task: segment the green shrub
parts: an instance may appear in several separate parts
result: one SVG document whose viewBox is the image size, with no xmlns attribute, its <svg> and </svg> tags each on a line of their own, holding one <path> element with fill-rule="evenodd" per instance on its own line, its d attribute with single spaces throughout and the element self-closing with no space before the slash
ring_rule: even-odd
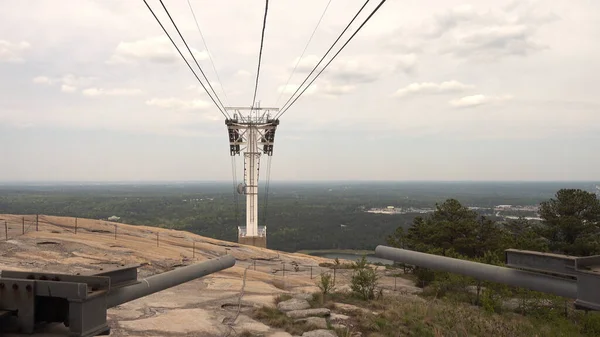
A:
<svg viewBox="0 0 600 337">
<path fill-rule="evenodd" d="M 364 300 L 370 300 L 375 298 L 375 289 L 377 285 L 378 277 L 374 269 L 370 267 L 367 263 L 366 258 L 363 256 L 360 260 L 356 261 L 354 265 L 354 270 L 351 279 L 351 288 L 354 294 L 360 298 Z"/>
</svg>

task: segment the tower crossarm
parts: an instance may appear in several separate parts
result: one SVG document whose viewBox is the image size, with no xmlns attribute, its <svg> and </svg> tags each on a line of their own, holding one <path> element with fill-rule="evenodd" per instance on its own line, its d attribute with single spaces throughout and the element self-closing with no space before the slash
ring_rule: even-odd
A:
<svg viewBox="0 0 600 337">
<path fill-rule="evenodd" d="M 262 146 L 262 150 L 266 155 L 271 156 L 273 155 L 273 148 L 275 136 L 275 132 L 277 128 L 278 121 L 266 125 L 262 128 L 258 129 L 259 135 L 258 146 Z"/>
</svg>

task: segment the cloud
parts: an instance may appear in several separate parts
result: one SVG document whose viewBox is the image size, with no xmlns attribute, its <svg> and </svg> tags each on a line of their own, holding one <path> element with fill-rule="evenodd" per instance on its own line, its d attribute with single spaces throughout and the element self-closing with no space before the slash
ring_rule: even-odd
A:
<svg viewBox="0 0 600 337">
<path fill-rule="evenodd" d="M 70 93 L 75 92 L 79 87 L 83 86 L 88 85 L 97 79 L 93 77 L 86 77 L 78 76 L 71 74 L 66 74 L 61 77 L 53 78 L 46 76 L 38 76 L 33 78 L 32 82 L 36 84 L 47 85 L 60 85 L 61 92 Z"/>
<path fill-rule="evenodd" d="M 344 60 L 335 60 L 339 62 L 332 63 L 328 71 L 327 77 L 339 82 L 348 83 L 368 83 L 376 81 L 382 73 L 382 69 L 380 67 L 369 64 L 356 59 L 348 59 Z"/>
<path fill-rule="evenodd" d="M 31 45 L 27 41 L 22 41 L 18 43 L 13 43 L 9 41 L 0 39 L 0 62 L 15 63 L 19 63 L 26 62 L 22 55 L 26 50 L 30 49 Z"/>
<path fill-rule="evenodd" d="M 201 94 L 206 94 L 206 90 L 199 84 L 193 84 L 186 87 L 186 90 L 193 91 L 195 91 Z M 216 81 L 209 81 L 209 82 L 212 87 L 217 93 L 218 95 L 222 95 L 223 90 L 222 89 L 220 83 Z M 206 88 L 211 94 L 212 96 L 212 90 L 211 90 L 209 85 L 204 81 L 203 82 Z"/>
<path fill-rule="evenodd" d="M 395 66 L 395 70 L 403 72 L 407 74 L 410 74 L 414 72 L 417 66 L 417 55 L 414 53 L 410 53 L 408 54 L 403 54 L 394 56 L 392 61 Z"/>
<path fill-rule="evenodd" d="M 212 103 L 206 101 L 200 100 L 185 100 L 177 98 L 172 97 L 168 98 L 155 98 L 145 101 L 146 105 L 152 106 L 164 109 L 191 110 L 205 110 L 211 107 Z"/>
<path fill-rule="evenodd" d="M 236 76 L 245 77 L 253 76 L 252 75 L 252 73 L 246 70 L 239 70 L 236 72 Z"/>
<path fill-rule="evenodd" d="M 478 95 L 474 95 L 462 97 L 462 98 L 449 101 L 449 103 L 452 107 L 459 108 L 465 108 L 474 107 L 478 106 L 485 105 L 492 103 L 500 102 L 512 99 L 512 96 L 508 95 L 502 96 L 491 96 L 479 94 Z"/>
<path fill-rule="evenodd" d="M 351 58 L 337 59 L 329 66 L 321 76 L 325 78 L 334 84 L 339 85 L 356 85 L 370 83 L 374 82 L 385 76 L 398 71 L 414 67 L 416 60 L 413 56 L 366 55 L 358 55 Z"/>
<path fill-rule="evenodd" d="M 303 73 L 309 73 L 318 63 L 322 56 L 320 57 L 316 55 L 307 55 L 303 57 L 299 60 L 298 56 L 290 65 L 290 70 L 292 70 L 297 64 L 296 71 Z M 328 60 L 326 58 L 319 66 L 321 67 L 325 65 Z"/>
<path fill-rule="evenodd" d="M 317 81 L 320 83 L 313 83 L 301 96 L 318 95 L 329 97 L 335 97 L 346 94 L 354 90 L 357 86 L 353 85 L 336 84 L 326 80 Z M 291 95 L 295 92 L 298 87 L 298 84 L 288 84 L 286 88 L 282 85 L 278 87 L 278 92 L 284 94 Z M 306 88 L 306 84 L 302 87 L 302 88 Z M 298 92 L 302 92 L 303 89 Z"/>
<path fill-rule="evenodd" d="M 483 15 L 476 12 L 472 5 L 464 4 L 455 7 L 444 12 L 444 13 L 435 15 L 432 23 L 429 29 L 424 32 L 427 37 L 438 38 L 449 32 L 460 25 L 470 22 L 480 21 Z"/>
<path fill-rule="evenodd" d="M 128 88 L 113 88 L 111 89 L 97 88 L 89 88 L 82 90 L 82 94 L 89 97 L 106 96 L 133 96 L 142 94 L 144 92 L 140 89 Z"/>
<path fill-rule="evenodd" d="M 287 86 L 285 85 L 280 85 L 277 90 L 279 94 L 280 93 L 291 95 L 292 94 L 298 89 L 299 85 L 300 84 L 288 84 Z M 317 86 L 315 85 L 311 85 L 304 93 L 303 95 L 310 95 L 314 93 L 315 93 Z M 306 82 L 303 87 L 303 88 L 306 87 Z M 301 89 L 299 92 L 303 91 Z"/>
<path fill-rule="evenodd" d="M 453 80 L 439 83 L 427 82 L 417 83 L 413 83 L 403 88 L 398 89 L 393 96 L 402 97 L 411 95 L 424 94 L 439 94 L 459 92 L 464 91 L 475 87 L 471 85 L 467 85 L 457 81 Z"/>
<path fill-rule="evenodd" d="M 45 76 L 37 76 L 39 77 L 35 77 L 32 81 L 37 84 L 52 84 L 52 80 L 49 78 Z"/>
<path fill-rule="evenodd" d="M 61 84 L 61 90 L 62 92 L 71 93 L 75 92 L 78 89 L 74 86 L 68 85 L 67 84 L 63 84 L 62 86 Z"/>
<path fill-rule="evenodd" d="M 471 57 L 491 60 L 499 57 L 515 55 L 521 56 L 525 56 L 529 54 L 546 48 L 545 46 L 530 39 L 534 32 L 533 28 L 523 25 L 508 25 L 502 26 L 484 27 L 477 31 L 469 32 L 457 37 L 456 43 L 452 46 L 447 48 L 446 51 L 458 57 Z"/>
<path fill-rule="evenodd" d="M 181 57 L 175 48 L 167 37 L 163 35 L 159 35 L 129 42 L 125 42 L 121 41 L 117 46 L 114 52 L 107 62 L 109 64 L 138 64 L 139 62 L 146 61 L 154 63 L 171 64 L 177 62 L 181 62 Z M 197 61 L 208 59 L 208 55 L 205 51 L 201 52 L 193 48 L 190 48 Z M 188 60 L 192 60 L 186 47 L 183 45 L 178 47 Z"/>
<path fill-rule="evenodd" d="M 536 40 L 537 32 L 541 26 L 555 21 L 558 17 L 552 12 L 539 13 L 533 5 L 526 6 L 522 4 L 513 4 L 492 10 L 482 11 L 477 9 L 470 5 L 464 5 L 453 8 L 435 16 L 428 27 L 422 29 L 423 33 L 421 35 L 431 43 L 436 45 L 441 53 L 446 53 L 461 58 L 472 58 L 487 61 L 492 61 L 502 57 L 513 56 L 524 56 L 548 48 Z"/>
<path fill-rule="evenodd" d="M 416 63 L 416 59 L 415 55 L 358 55 L 351 58 L 337 59 L 324 71 L 303 95 L 312 94 L 317 94 L 330 97 L 339 96 L 350 92 L 356 89 L 358 85 L 376 82 L 384 76 L 399 70 L 412 69 Z M 302 58 L 298 65 L 297 71 L 304 72 L 310 72 L 318 62 L 320 58 L 314 55 L 309 55 Z M 278 87 L 278 93 L 292 94 L 298 86 L 298 84 L 288 84 L 285 89 L 283 84 Z M 328 59 L 317 67 L 317 70 L 303 86 L 303 89 L 327 63 Z M 290 71 L 299 59 L 296 58 L 294 62 L 290 64 Z"/>
<path fill-rule="evenodd" d="M 356 85 L 349 85 L 351 84 L 343 85 L 336 84 L 330 83 L 325 83 L 317 88 L 319 93 L 324 95 L 326 96 L 335 97 L 343 95 L 351 92 L 356 89 Z"/>
<path fill-rule="evenodd" d="M 353 57 L 340 58 L 336 58 L 320 76 L 319 79 L 326 78 L 335 86 L 343 85 L 347 86 L 375 82 L 385 75 L 398 71 L 408 73 L 412 72 L 416 66 L 417 62 L 416 54 L 391 55 L 378 55 L 360 54 Z M 311 71 L 321 58 L 314 55 L 307 55 L 300 60 L 297 69 L 298 72 L 307 73 Z M 315 72 L 311 77 L 312 79 L 329 61 L 331 57 L 327 57 L 319 66 Z M 290 64 L 290 71 L 299 59 L 297 57 L 294 62 Z"/>
</svg>

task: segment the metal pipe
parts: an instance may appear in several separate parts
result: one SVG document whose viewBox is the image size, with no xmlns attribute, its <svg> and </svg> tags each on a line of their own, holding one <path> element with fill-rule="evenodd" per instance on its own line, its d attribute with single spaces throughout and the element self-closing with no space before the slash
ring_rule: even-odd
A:
<svg viewBox="0 0 600 337">
<path fill-rule="evenodd" d="M 122 304 L 178 285 L 231 267 L 235 265 L 235 258 L 231 255 L 227 255 L 199 263 L 177 269 L 167 272 L 151 276 L 147 278 L 143 279 L 141 283 L 134 285 L 111 290 L 107 296 L 107 308 L 111 308 Z"/>
<path fill-rule="evenodd" d="M 460 274 L 472 277 L 477 279 L 500 283 L 556 295 L 563 297 L 577 299 L 577 284 L 575 280 L 571 280 L 525 271 L 481 263 L 435 255 L 384 246 L 380 245 L 375 249 L 375 256 L 386 259 L 441 271 Z"/>
</svg>

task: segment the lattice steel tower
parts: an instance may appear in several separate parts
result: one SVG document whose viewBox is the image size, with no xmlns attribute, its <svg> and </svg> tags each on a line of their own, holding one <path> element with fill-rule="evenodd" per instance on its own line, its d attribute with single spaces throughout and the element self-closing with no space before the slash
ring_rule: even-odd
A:
<svg viewBox="0 0 600 337">
<path fill-rule="evenodd" d="M 263 153 L 272 157 L 275 132 L 280 120 L 272 118 L 270 112 L 278 112 L 278 108 L 242 107 L 225 107 L 229 111 L 234 111 L 232 119 L 226 119 L 229 138 L 231 156 L 239 155 L 242 151 L 244 155 L 244 182 L 237 185 L 237 192 L 246 196 L 246 227 L 238 226 L 238 243 L 262 247 L 266 247 L 266 226 L 258 226 L 258 189 L 260 158 Z M 241 111 L 249 111 L 245 115 Z"/>
</svg>

